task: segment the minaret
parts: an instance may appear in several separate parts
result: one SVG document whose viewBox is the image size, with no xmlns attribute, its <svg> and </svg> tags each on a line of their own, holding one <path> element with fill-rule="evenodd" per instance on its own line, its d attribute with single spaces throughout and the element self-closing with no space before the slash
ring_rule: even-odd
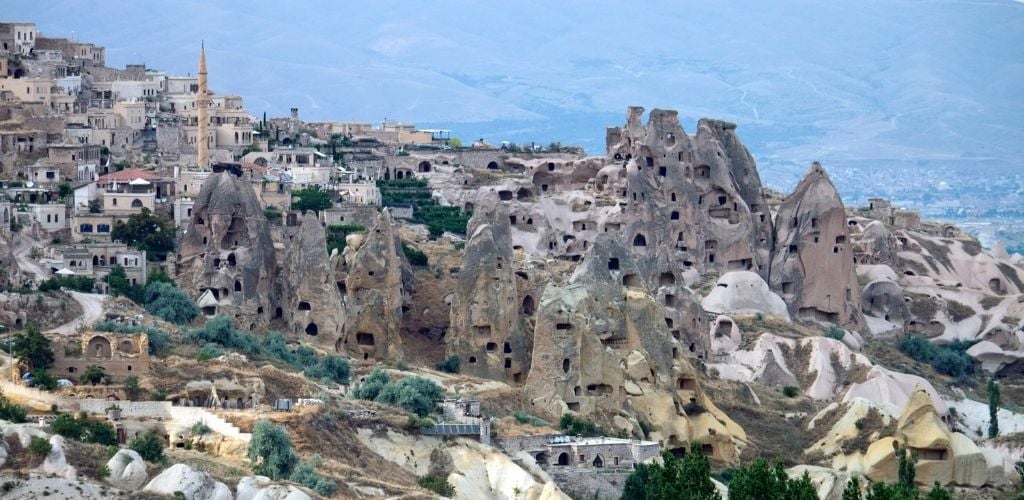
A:
<svg viewBox="0 0 1024 500">
<path fill-rule="evenodd" d="M 200 170 L 206 170 L 209 166 L 207 135 L 209 97 L 207 83 L 207 71 L 204 44 L 200 52 L 198 72 L 198 92 L 196 98 L 196 106 L 198 113 L 197 162 Z"/>
</svg>

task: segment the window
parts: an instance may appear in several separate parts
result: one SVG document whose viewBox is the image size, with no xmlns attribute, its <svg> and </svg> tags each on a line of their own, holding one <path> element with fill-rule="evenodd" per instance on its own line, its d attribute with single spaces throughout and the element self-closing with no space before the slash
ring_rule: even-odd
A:
<svg viewBox="0 0 1024 500">
<path fill-rule="evenodd" d="M 141 208 L 144 206 L 143 205 L 142 201 L 138 199 L 134 199 L 131 204 L 132 209 L 133 208 Z"/>
</svg>

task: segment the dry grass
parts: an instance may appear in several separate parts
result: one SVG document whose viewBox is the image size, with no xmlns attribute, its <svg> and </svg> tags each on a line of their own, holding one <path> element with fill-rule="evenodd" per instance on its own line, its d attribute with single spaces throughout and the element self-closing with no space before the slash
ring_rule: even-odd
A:
<svg viewBox="0 0 1024 500">
<path fill-rule="evenodd" d="M 999 305 L 1004 301 L 1004 297 L 994 296 L 987 296 L 980 300 L 980 304 L 985 310 L 989 310 Z"/>
<path fill-rule="evenodd" d="M 781 318 L 771 315 L 745 315 L 732 318 L 741 332 L 759 334 L 765 332 L 769 332 L 787 338 L 800 338 L 817 336 L 821 336 L 821 331 L 816 328 L 807 326 L 794 322 L 788 322 Z"/>
<path fill-rule="evenodd" d="M 955 300 L 947 299 L 946 302 L 946 311 L 950 318 L 955 322 L 959 322 L 974 316 L 976 313 L 973 308 Z"/>
</svg>

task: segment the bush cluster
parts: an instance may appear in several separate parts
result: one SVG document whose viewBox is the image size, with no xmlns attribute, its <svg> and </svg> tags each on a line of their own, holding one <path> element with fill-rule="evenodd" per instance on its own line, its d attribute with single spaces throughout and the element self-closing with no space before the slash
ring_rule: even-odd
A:
<svg viewBox="0 0 1024 500">
<path fill-rule="evenodd" d="M 570 435 L 587 437 L 603 435 L 603 430 L 591 421 L 578 417 L 570 413 L 564 413 L 559 420 L 559 427 Z"/>
<path fill-rule="evenodd" d="M 385 372 L 379 368 L 375 368 L 361 385 L 351 392 L 352 397 L 359 399 L 370 400 L 403 408 L 421 417 L 427 416 L 435 407 L 435 400 L 443 398 L 443 390 L 435 383 L 425 378 L 412 376 L 403 378 L 397 381 L 391 381 Z"/>
<path fill-rule="evenodd" d="M 940 347 L 917 335 L 910 335 L 900 340 L 899 347 L 901 352 L 916 361 L 930 364 L 939 372 L 952 377 L 960 377 L 973 373 L 973 362 L 971 357 L 965 353 L 974 343 L 956 340 L 946 346 Z"/>
<path fill-rule="evenodd" d="M 68 413 L 60 413 L 51 424 L 51 429 L 54 433 L 73 440 L 104 445 L 117 445 L 116 431 L 111 424 L 105 421 L 96 421 L 88 419 L 83 412 L 77 418 Z"/>
<path fill-rule="evenodd" d="M 437 364 L 436 367 L 437 370 L 448 373 L 459 373 L 460 367 L 460 359 L 456 356 L 452 355 L 454 356 L 450 356 L 443 361 Z"/>
<path fill-rule="evenodd" d="M 71 275 L 73 276 L 56 276 L 39 283 L 38 290 L 45 292 L 58 290 L 62 288 L 67 288 L 76 291 L 86 293 L 92 293 L 94 288 L 95 280 L 89 277 Z"/>
<path fill-rule="evenodd" d="M 418 484 L 422 487 L 442 497 L 451 498 L 455 496 L 455 488 L 445 477 L 437 475 L 426 475 L 418 479 Z"/>
<path fill-rule="evenodd" d="M 302 345 L 293 350 L 289 350 L 283 335 L 276 332 L 269 334 L 261 341 L 250 333 L 237 329 L 228 317 L 218 315 L 208 321 L 203 327 L 193 330 L 189 335 L 190 340 L 203 346 L 200 351 L 200 359 L 210 359 L 223 355 L 223 349 L 234 349 L 255 357 L 260 357 L 278 361 L 302 370 L 309 378 L 337 383 L 348 383 L 350 372 L 348 361 L 341 357 L 333 355 L 319 356 L 311 349 Z"/>
<path fill-rule="evenodd" d="M 26 409 L 22 406 L 11 402 L 0 390 L 0 420 L 4 420 L 13 423 L 22 423 L 26 421 L 27 413 Z"/>
<path fill-rule="evenodd" d="M 428 265 L 428 258 L 425 253 L 411 246 L 404 242 L 402 242 L 402 250 L 406 257 L 413 266 L 424 267 Z"/>
<path fill-rule="evenodd" d="M 128 447 L 137 452 L 144 460 L 152 462 L 159 462 L 163 460 L 164 456 L 164 451 L 165 445 L 161 438 L 152 433 L 146 433 L 146 434 L 131 441 Z"/>
</svg>

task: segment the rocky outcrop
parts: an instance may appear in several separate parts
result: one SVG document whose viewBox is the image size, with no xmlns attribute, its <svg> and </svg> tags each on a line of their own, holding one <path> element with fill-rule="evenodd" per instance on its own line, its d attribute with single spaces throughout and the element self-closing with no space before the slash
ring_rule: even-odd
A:
<svg viewBox="0 0 1024 500">
<path fill-rule="evenodd" d="M 61 477 L 68 480 L 72 480 L 76 478 L 77 474 L 76 469 L 67 462 L 65 451 L 66 445 L 65 440 L 62 436 L 54 435 L 49 438 L 50 450 L 39 468 L 41 472 Z"/>
<path fill-rule="evenodd" d="M 984 454 L 966 435 L 950 432 L 933 405 L 931 396 L 925 390 L 916 390 L 901 413 L 897 422 L 895 435 L 874 441 L 862 456 L 858 454 L 838 457 L 835 465 L 853 470 L 861 470 L 873 481 L 893 482 L 897 479 L 897 447 L 906 447 L 909 453 L 917 455 L 915 482 L 923 485 L 940 484 L 979 487 L 989 482 L 989 468 Z"/>
<path fill-rule="evenodd" d="M 526 317 L 532 315 L 537 304 L 531 295 L 519 300 L 514 265 L 508 212 L 497 197 L 491 196 L 479 200 L 467 229 L 469 236 L 459 273 L 457 286 L 452 296 L 450 328 L 446 336 L 446 351 L 449 356 L 458 356 L 461 362 L 461 371 L 467 374 L 515 383 L 523 383 L 531 367 L 532 336 L 525 326 Z"/>
<path fill-rule="evenodd" d="M 786 302 L 792 315 L 799 318 L 832 323 L 853 329 L 860 329 L 864 323 L 860 313 L 860 300 L 852 255 L 848 245 L 849 238 L 845 210 L 838 193 L 820 164 L 814 163 L 792 193 L 780 206 L 775 221 L 775 245 L 772 257 L 769 283 L 773 291 L 779 293 Z"/>
<path fill-rule="evenodd" d="M 184 464 L 174 464 L 155 477 L 145 486 L 144 491 L 170 496 L 174 496 L 177 492 L 181 492 L 187 500 L 232 500 L 233 496 L 230 490 L 224 483 L 217 481 L 207 474 Z"/>
<path fill-rule="evenodd" d="M 326 238 L 324 229 L 314 211 L 307 211 L 301 220 L 301 225 L 285 244 L 284 265 L 281 307 L 287 320 L 288 327 L 287 332 L 295 339 L 340 352 L 345 340 L 345 312 L 342 301 L 326 251 Z"/>
<path fill-rule="evenodd" d="M 129 491 L 134 491 L 142 487 L 148 479 L 146 466 L 142 458 L 136 451 L 128 449 L 120 449 L 106 464 L 110 472 L 107 481 L 113 486 L 117 488 Z"/>
<path fill-rule="evenodd" d="M 348 244 L 342 254 L 331 256 L 337 288 L 344 296 L 346 327 L 342 344 L 338 346 L 339 353 L 342 347 L 355 358 L 374 362 L 387 359 L 401 359 L 403 352 L 400 330 L 405 296 L 403 285 L 403 269 L 408 267 L 404 260 L 400 241 L 394 231 L 393 222 L 389 210 L 384 210 L 377 218 L 373 226 L 363 235 L 349 235 Z"/>
<path fill-rule="evenodd" d="M 696 136 L 690 137 L 681 129 L 676 111 L 652 109 L 646 127 L 639 123 L 643 108 L 631 107 L 626 127 L 609 131 L 607 148 L 609 160 L 622 162 L 626 180 L 625 191 L 619 194 L 626 206 L 626 241 L 653 257 L 655 253 L 664 251 L 664 257 L 650 259 L 653 264 L 665 260 L 672 264 L 671 269 L 695 267 L 703 271 L 753 270 L 766 275 L 771 239 L 771 222 L 761 192 L 761 183 L 752 158 L 735 136 L 735 124 L 705 119 L 699 122 Z"/>
<path fill-rule="evenodd" d="M 195 298 L 208 292 L 217 305 L 204 307 L 203 312 L 208 315 L 221 314 L 234 318 L 244 327 L 266 326 L 272 318 L 284 317 L 279 298 L 278 265 L 268 224 L 256 195 L 249 183 L 228 172 L 210 174 L 195 202 L 189 224 L 179 244 L 178 257 L 178 283 Z"/>
<path fill-rule="evenodd" d="M 728 314 L 743 314 L 752 315 L 758 313 L 777 316 L 788 321 L 789 315 L 786 305 L 778 295 L 769 290 L 767 283 L 757 274 L 749 271 L 728 272 L 721 276 L 711 291 L 701 302 L 702 307 L 707 311 Z"/>
<path fill-rule="evenodd" d="M 310 500 L 311 496 L 298 487 L 293 485 L 275 484 L 267 477 L 263 476 L 246 476 L 239 480 L 236 490 L 237 495 L 234 500 Z"/>
<path fill-rule="evenodd" d="M 637 419 L 642 419 L 650 431 L 649 437 L 672 449 L 685 447 L 691 441 L 704 442 L 713 458 L 726 462 L 735 461 L 745 441 L 743 431 L 713 404 L 699 385 L 697 372 L 684 353 L 690 350 L 673 336 L 667 324 L 659 319 L 664 307 L 655 299 L 632 257 L 612 235 L 600 235 L 565 286 L 550 285 L 545 289 L 538 313 L 534 339 L 533 365 L 526 384 L 527 394 L 535 406 L 549 414 L 557 416 L 569 410 L 584 415 L 603 412 L 615 414 L 629 407 Z"/>
</svg>

